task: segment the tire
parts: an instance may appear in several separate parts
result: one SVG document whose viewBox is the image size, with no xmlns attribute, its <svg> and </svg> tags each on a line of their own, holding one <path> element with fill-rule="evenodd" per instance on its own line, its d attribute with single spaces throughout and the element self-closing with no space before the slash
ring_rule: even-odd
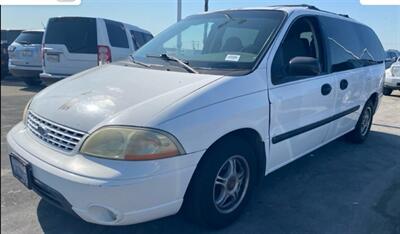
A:
<svg viewBox="0 0 400 234">
<path fill-rule="evenodd" d="M 373 101 L 368 101 L 364 107 L 364 108 L 361 114 L 354 130 L 347 134 L 347 139 L 352 142 L 354 143 L 358 143 L 359 144 L 364 142 L 368 136 L 371 128 L 373 119 L 374 111 L 374 106 L 372 102 Z"/>
<path fill-rule="evenodd" d="M 38 86 L 42 84 L 42 81 L 38 78 L 28 77 L 30 78 L 23 78 L 23 81 L 29 86 Z"/>
<path fill-rule="evenodd" d="M 257 179 L 257 162 L 254 151 L 247 143 L 239 138 L 232 138 L 216 145 L 205 154 L 199 164 L 193 176 L 184 201 L 184 213 L 186 217 L 198 224 L 210 228 L 217 229 L 222 228 L 230 224 L 239 217 L 243 209 L 248 202 L 255 187 Z M 237 173 L 230 176 L 231 169 L 233 164 L 235 164 Z M 232 193 L 226 200 L 224 194 L 229 194 Z M 220 178 L 228 178 L 223 180 Z"/>
<path fill-rule="evenodd" d="M 384 86 L 383 91 L 383 95 L 388 96 L 390 96 L 393 90 L 389 88 L 385 88 Z"/>
</svg>

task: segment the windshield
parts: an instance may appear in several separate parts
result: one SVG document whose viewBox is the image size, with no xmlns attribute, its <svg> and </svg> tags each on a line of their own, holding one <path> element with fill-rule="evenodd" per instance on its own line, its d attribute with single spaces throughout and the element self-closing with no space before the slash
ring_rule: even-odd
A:
<svg viewBox="0 0 400 234">
<path fill-rule="evenodd" d="M 134 55 L 135 59 L 145 63 L 167 65 L 165 60 L 159 59 L 160 55 L 166 54 L 181 60 L 195 69 L 200 72 L 218 70 L 251 70 L 255 65 L 262 52 L 264 47 L 271 41 L 274 34 L 283 20 L 285 14 L 281 11 L 267 10 L 242 10 L 238 11 L 226 11 L 194 16 L 189 17 L 177 23 L 158 35 L 152 40 L 137 51 Z"/>
<path fill-rule="evenodd" d="M 22 44 L 42 44 L 42 42 L 43 32 L 23 32 L 16 38 L 15 42 Z"/>
</svg>

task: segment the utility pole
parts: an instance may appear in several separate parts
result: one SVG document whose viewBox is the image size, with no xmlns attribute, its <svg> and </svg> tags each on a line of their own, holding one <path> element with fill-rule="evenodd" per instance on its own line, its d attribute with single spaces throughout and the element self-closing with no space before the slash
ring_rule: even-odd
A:
<svg viewBox="0 0 400 234">
<path fill-rule="evenodd" d="M 177 20 L 178 22 L 181 21 L 182 17 L 182 0 L 177 0 Z M 181 50 L 182 46 L 182 37 L 180 32 L 177 36 L 177 52 L 178 54 Z"/>
<path fill-rule="evenodd" d="M 206 43 L 208 28 L 208 23 L 204 25 L 203 40 L 203 45 L 207 44 Z M 208 12 L 209 6 L 209 0 L 205 0 L 204 5 L 204 11 L 207 12 Z"/>
<path fill-rule="evenodd" d="M 182 18 L 182 0 L 177 0 L 177 21 L 179 22 Z"/>
<path fill-rule="evenodd" d="M 205 0 L 204 11 L 207 12 L 208 12 L 209 6 L 208 2 L 209 4 L 209 0 Z"/>
</svg>

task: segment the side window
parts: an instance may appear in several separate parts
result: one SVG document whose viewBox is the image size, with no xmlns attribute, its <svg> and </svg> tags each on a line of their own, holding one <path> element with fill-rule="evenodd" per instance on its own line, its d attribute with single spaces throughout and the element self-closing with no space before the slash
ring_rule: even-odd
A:
<svg viewBox="0 0 400 234">
<path fill-rule="evenodd" d="M 126 33 L 125 28 L 123 24 L 118 22 L 107 20 L 105 20 L 107 30 L 109 39 L 112 47 L 127 48 L 129 48 L 129 45 Z"/>
<path fill-rule="evenodd" d="M 140 32 L 134 31 L 134 36 L 136 40 L 137 46 L 138 44 L 138 48 L 139 48 L 144 45 L 146 41 L 145 42 L 144 34 Z"/>
<path fill-rule="evenodd" d="M 152 39 L 153 39 L 153 36 L 150 34 L 144 34 L 145 39 L 146 43 Z"/>
<path fill-rule="evenodd" d="M 322 71 L 324 67 L 324 56 L 322 44 L 319 31 L 318 23 L 316 19 L 309 17 L 305 17 L 299 19 L 291 26 L 279 48 L 274 58 L 271 69 L 272 81 L 273 84 L 280 84 L 310 77 L 310 75 L 306 75 L 298 70 L 292 70 L 289 65 L 294 58 L 307 57 L 306 59 L 315 61 L 315 65 L 319 63 L 320 70 Z M 320 74 L 317 70 L 315 75 Z"/>
<path fill-rule="evenodd" d="M 130 31 L 131 39 L 135 48 L 136 51 L 140 46 L 139 46 L 135 36 L 135 31 L 131 30 L 130 29 L 129 33 Z"/>
<path fill-rule="evenodd" d="M 141 47 L 145 44 L 150 40 L 153 38 L 152 35 L 139 32 L 131 30 L 130 32 L 132 37 L 133 42 L 136 48 L 137 49 Z"/>
<path fill-rule="evenodd" d="M 360 59 L 363 65 L 366 66 L 371 65 L 382 62 L 385 60 L 385 52 L 383 47 L 379 39 L 373 30 L 363 25 L 357 25 L 358 29 L 357 31 L 358 33 L 359 39 L 362 44 L 362 54 L 360 55 Z M 393 56 L 396 57 L 396 55 Z"/>
<path fill-rule="evenodd" d="M 384 53 L 382 45 L 374 32 L 369 28 L 365 26 L 344 20 L 327 17 L 321 17 L 321 25 L 326 34 L 331 63 L 331 72 L 339 72 L 366 66 L 382 62 L 384 59 Z"/>
</svg>

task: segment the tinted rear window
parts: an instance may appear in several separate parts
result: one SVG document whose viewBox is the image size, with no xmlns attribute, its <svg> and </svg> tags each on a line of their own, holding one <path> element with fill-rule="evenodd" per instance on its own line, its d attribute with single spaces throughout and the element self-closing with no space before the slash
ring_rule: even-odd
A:
<svg viewBox="0 0 400 234">
<path fill-rule="evenodd" d="M 321 17 L 321 25 L 327 37 L 329 53 L 331 61 L 331 72 L 337 72 L 372 65 L 382 62 L 384 59 L 384 50 L 376 34 L 369 28 L 363 25 L 343 20 L 326 17 Z"/>
<path fill-rule="evenodd" d="M 97 34 L 96 19 L 90 18 L 54 18 L 49 20 L 48 26 L 46 31 L 45 44 L 61 44 L 65 45 L 70 53 L 78 53 L 97 54 Z"/>
<path fill-rule="evenodd" d="M 21 44 L 42 44 L 43 32 L 23 32 L 17 37 L 18 38 L 14 41 Z"/>
<path fill-rule="evenodd" d="M 128 40 L 124 25 L 121 23 L 113 21 L 107 20 L 105 20 L 108 34 L 111 46 L 114 47 L 125 48 L 129 48 Z"/>
</svg>

